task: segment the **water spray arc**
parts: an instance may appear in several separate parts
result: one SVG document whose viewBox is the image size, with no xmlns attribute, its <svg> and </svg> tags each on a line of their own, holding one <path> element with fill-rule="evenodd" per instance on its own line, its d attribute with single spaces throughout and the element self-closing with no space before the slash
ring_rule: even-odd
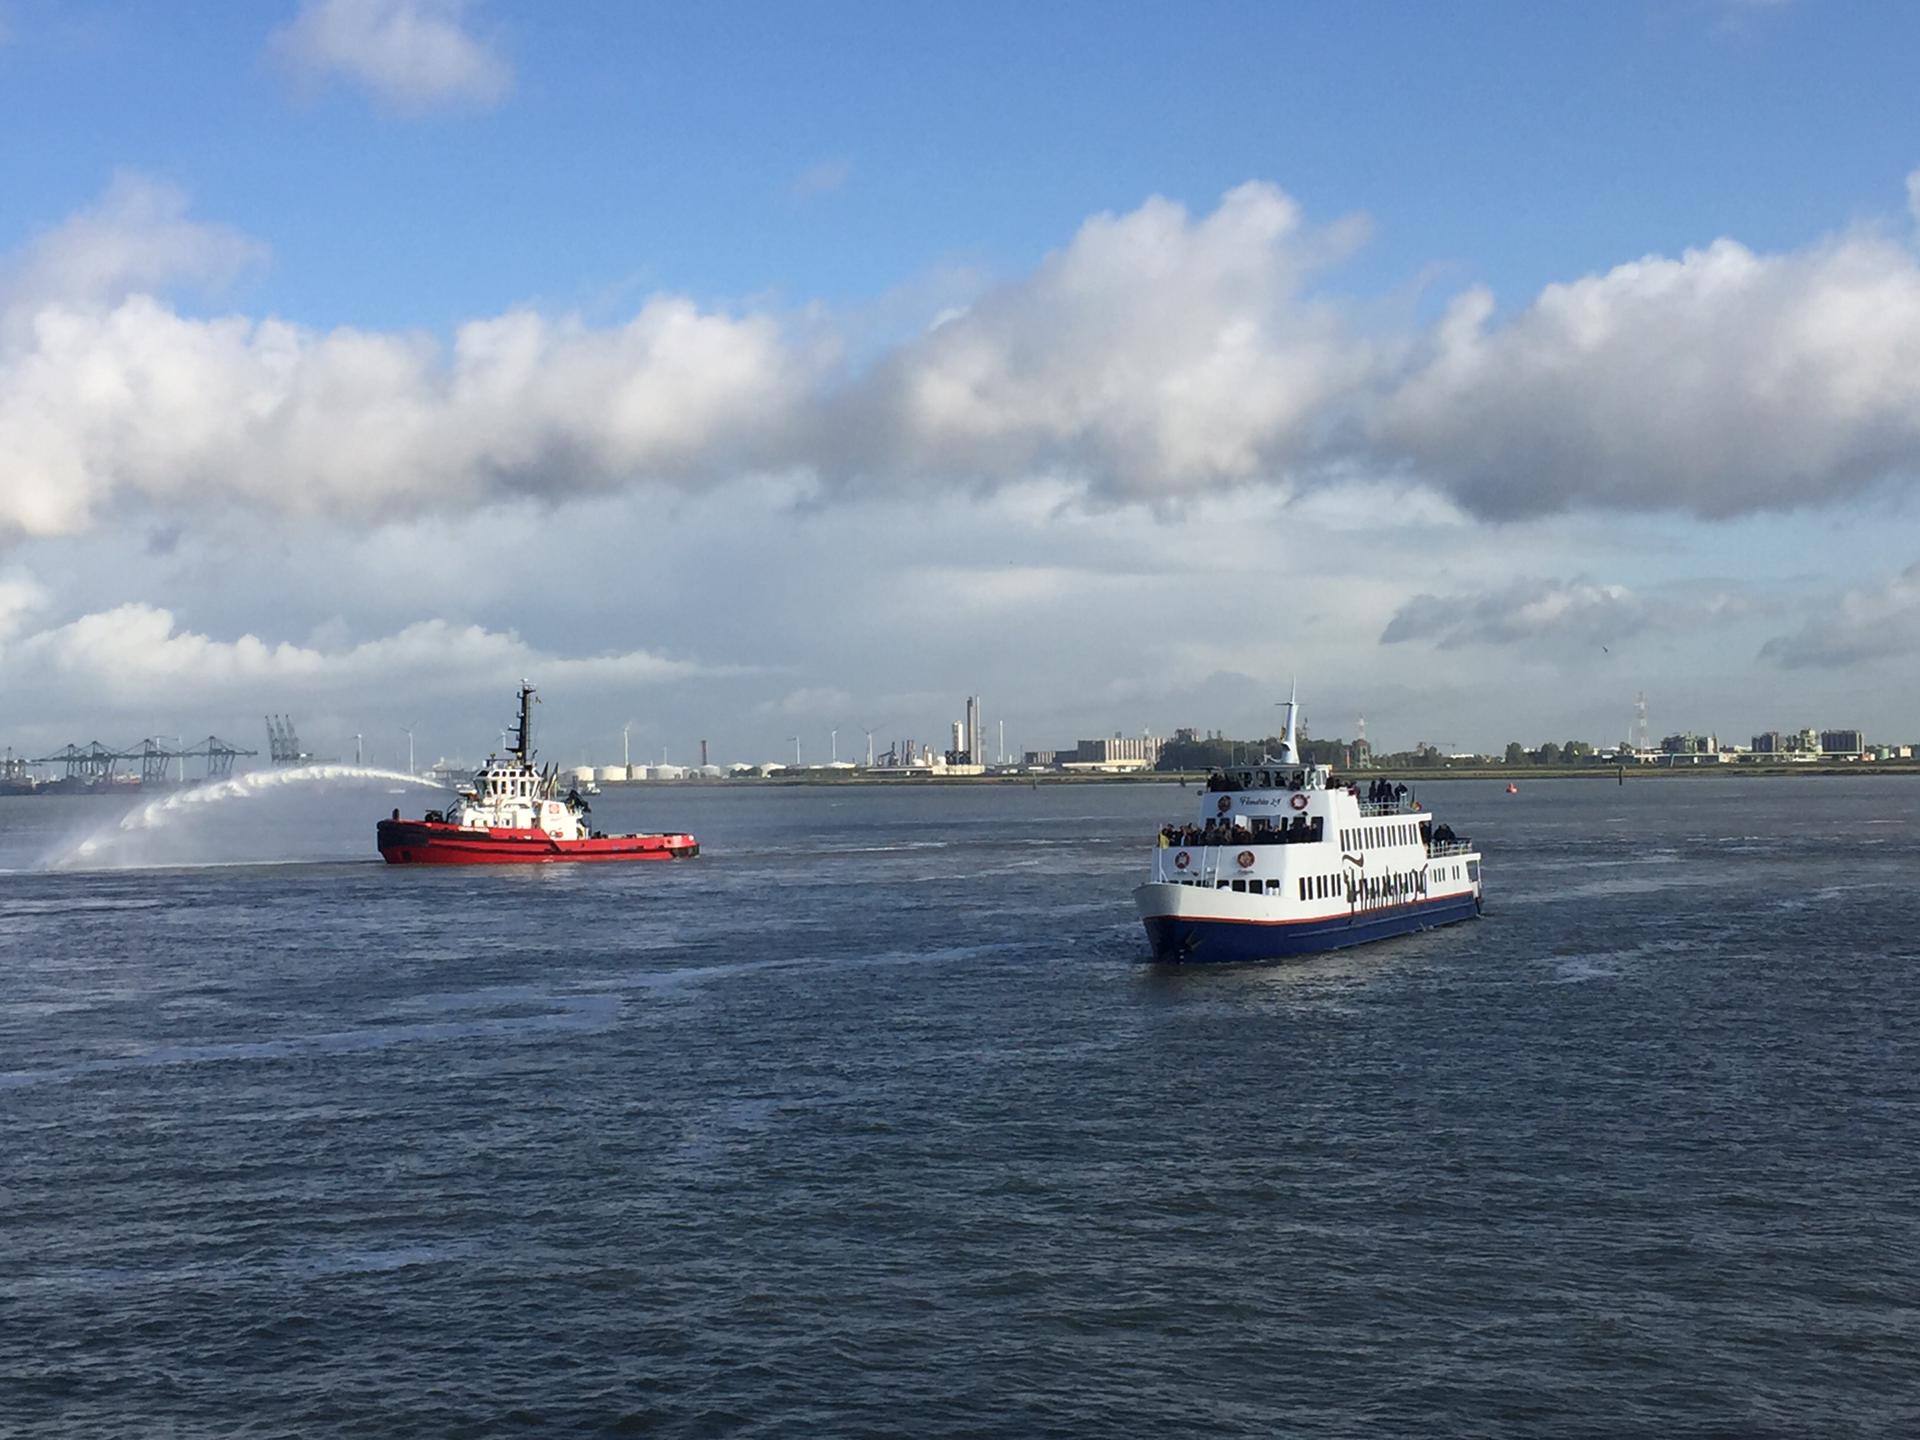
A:
<svg viewBox="0 0 1920 1440">
<path fill-rule="evenodd" d="M 106 867 L 129 863 L 116 854 L 116 844 L 123 844 L 134 836 L 163 830 L 182 817 L 291 788 L 341 781 L 374 781 L 410 784 L 431 789 L 441 788 L 435 781 L 382 768 L 326 763 L 290 768 L 255 770 L 239 776 L 169 793 L 137 806 L 116 821 L 102 826 L 67 850 L 45 861 L 48 869 L 81 869 Z"/>
</svg>

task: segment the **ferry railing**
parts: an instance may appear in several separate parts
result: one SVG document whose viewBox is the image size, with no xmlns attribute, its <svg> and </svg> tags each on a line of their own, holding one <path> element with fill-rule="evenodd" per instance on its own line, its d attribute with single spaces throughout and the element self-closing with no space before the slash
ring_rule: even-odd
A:
<svg viewBox="0 0 1920 1440">
<path fill-rule="evenodd" d="M 1470 841 L 1456 840 L 1445 842 L 1433 842 L 1428 845 L 1428 856 L 1434 858 L 1461 855 L 1474 852 L 1474 846 Z"/>
<path fill-rule="evenodd" d="M 1421 813 L 1410 797 L 1406 800 L 1384 801 L 1359 800 L 1359 812 L 1362 817 L 1378 817 Z"/>
</svg>

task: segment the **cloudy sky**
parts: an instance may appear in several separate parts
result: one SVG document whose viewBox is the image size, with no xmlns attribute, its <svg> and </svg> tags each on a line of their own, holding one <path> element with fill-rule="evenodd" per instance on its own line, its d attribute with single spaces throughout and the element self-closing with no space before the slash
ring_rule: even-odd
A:
<svg viewBox="0 0 1920 1440">
<path fill-rule="evenodd" d="M 615 761 L 625 723 L 637 758 L 766 759 L 864 751 L 864 730 L 937 742 L 972 691 L 1015 748 L 1182 725 L 1260 732 L 1295 674 L 1315 733 L 1495 750 L 1509 739 L 1619 739 L 1643 690 L 1656 732 L 1861 724 L 1872 738 L 1920 739 L 1920 110 L 1912 96 L 1920 10 L 1726 0 L 1597 6 L 555 6 L 499 0 L 184 0 L 168 5 L 0 0 L 0 742 L 28 752 L 161 733 L 263 740 L 262 712 L 292 712 L 310 744 L 393 762 L 415 725 L 423 754 L 477 755 L 494 739 L 522 674 L 543 687 L 548 755 Z"/>
</svg>

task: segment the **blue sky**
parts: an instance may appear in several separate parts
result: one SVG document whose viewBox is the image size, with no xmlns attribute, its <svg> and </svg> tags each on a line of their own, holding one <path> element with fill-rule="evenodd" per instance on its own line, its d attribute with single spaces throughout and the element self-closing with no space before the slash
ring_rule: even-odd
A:
<svg viewBox="0 0 1920 1440">
<path fill-rule="evenodd" d="M 530 668 L 555 695 L 554 744 L 585 753 L 629 719 L 684 755 L 697 734 L 748 760 L 834 726 L 937 739 L 969 689 L 1026 745 L 1178 724 L 1251 729 L 1285 672 L 1299 670 L 1319 733 L 1346 732 L 1362 710 L 1383 744 L 1619 737 L 1635 690 L 1653 696 L 1656 729 L 1862 723 L 1877 736 L 1915 740 L 1920 609 L 1911 509 L 1920 369 L 1911 6 L 1750 3 L 1631 5 L 700 7 L 387 0 L 149 5 L 0 1 L 0 476 L 0 739 L 34 749 L 101 732 L 244 726 L 269 707 L 348 734 L 426 712 L 448 752 L 473 747 L 467 715 Z M 1193 574 L 1240 602 L 1191 608 Z"/>
</svg>

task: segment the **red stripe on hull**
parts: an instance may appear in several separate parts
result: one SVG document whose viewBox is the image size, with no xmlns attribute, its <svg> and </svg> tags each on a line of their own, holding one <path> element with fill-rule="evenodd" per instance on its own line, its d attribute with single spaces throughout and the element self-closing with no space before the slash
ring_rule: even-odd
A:
<svg viewBox="0 0 1920 1440">
<path fill-rule="evenodd" d="M 377 826 L 377 849 L 389 864 L 455 865 L 657 861 L 690 858 L 698 854 L 698 843 L 688 834 L 612 836 L 573 841 L 558 841 L 535 829 L 498 829 L 482 832 L 426 822 L 384 820 Z"/>
</svg>

